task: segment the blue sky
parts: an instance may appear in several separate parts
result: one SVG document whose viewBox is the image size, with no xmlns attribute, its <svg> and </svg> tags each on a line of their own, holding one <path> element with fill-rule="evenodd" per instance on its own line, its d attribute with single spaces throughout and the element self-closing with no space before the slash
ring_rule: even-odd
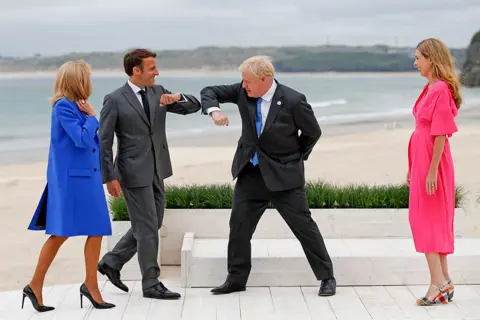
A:
<svg viewBox="0 0 480 320">
<path fill-rule="evenodd" d="M 157 50 L 194 48 L 200 46 L 209 46 L 314 45 L 325 44 L 327 40 L 332 44 L 369 45 L 381 43 L 390 45 L 413 46 L 425 37 L 439 37 L 451 47 L 466 47 L 474 33 L 480 29 L 480 0 L 312 0 L 252 0 L 234 1 L 212 0 L 74 0 L 0 0 L 0 55 L 22 56 L 36 54 L 52 55 L 75 51 L 101 51 L 122 50 L 137 46 L 146 47 Z"/>
</svg>

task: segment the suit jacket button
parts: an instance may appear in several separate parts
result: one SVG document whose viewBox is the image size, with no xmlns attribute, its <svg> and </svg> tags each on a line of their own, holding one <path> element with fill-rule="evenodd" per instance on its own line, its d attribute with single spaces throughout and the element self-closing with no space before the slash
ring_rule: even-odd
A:
<svg viewBox="0 0 480 320">
<path fill-rule="evenodd" d="M 96 151 L 96 149 L 94 147 L 93 150 L 94 154 Z"/>
<path fill-rule="evenodd" d="M 94 168 L 94 172 L 97 172 L 97 168 Z"/>
</svg>

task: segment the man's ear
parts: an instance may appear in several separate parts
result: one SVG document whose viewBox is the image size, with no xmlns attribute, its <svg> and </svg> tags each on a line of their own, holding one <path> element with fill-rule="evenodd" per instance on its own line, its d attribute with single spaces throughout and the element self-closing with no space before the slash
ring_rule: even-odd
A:
<svg viewBox="0 0 480 320">
<path fill-rule="evenodd" d="M 139 66 L 135 66 L 133 69 L 134 74 L 141 74 L 143 70 L 143 66 L 141 65 Z"/>
</svg>

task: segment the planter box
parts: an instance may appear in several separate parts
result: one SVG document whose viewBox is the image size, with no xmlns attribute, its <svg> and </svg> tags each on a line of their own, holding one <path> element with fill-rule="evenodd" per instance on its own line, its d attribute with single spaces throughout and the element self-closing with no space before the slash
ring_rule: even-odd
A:
<svg viewBox="0 0 480 320">
<path fill-rule="evenodd" d="M 313 219 L 316 221 L 324 238 L 328 239 L 351 238 L 411 238 L 411 233 L 408 218 L 408 209 L 311 209 Z M 190 232 L 194 233 L 197 239 L 205 238 L 214 239 L 228 239 L 229 227 L 230 209 L 167 209 L 165 213 L 164 222 L 161 232 L 162 237 L 161 246 L 161 265 L 181 265 L 181 248 L 185 233 Z M 264 214 L 259 223 L 253 237 L 255 239 L 285 239 L 294 238 L 293 234 L 275 209 L 268 209 Z M 477 226 L 470 223 L 469 218 L 463 209 L 457 207 L 455 222 L 455 236 L 458 238 L 475 236 Z"/>
<path fill-rule="evenodd" d="M 112 236 L 106 237 L 106 241 L 107 251 L 111 251 L 117 243 L 130 228 L 131 226 L 130 221 L 112 221 Z M 130 261 L 125 264 L 121 272 L 121 276 L 122 280 L 127 281 L 129 280 L 134 281 L 140 281 L 142 278 L 138 260 L 137 254 L 135 254 Z M 161 256 L 161 246 L 162 242 L 161 233 L 161 229 L 159 232 L 159 246 L 158 257 L 159 265 L 161 262 L 160 258 Z"/>
</svg>

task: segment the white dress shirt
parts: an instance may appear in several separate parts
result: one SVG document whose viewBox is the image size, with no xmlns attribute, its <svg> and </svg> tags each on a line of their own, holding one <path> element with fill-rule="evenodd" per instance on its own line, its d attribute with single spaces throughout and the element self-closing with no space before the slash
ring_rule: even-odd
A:
<svg viewBox="0 0 480 320">
<path fill-rule="evenodd" d="M 143 108 L 143 103 L 142 98 L 140 92 L 143 89 L 134 84 L 129 80 L 128 79 L 128 83 L 131 88 L 135 94 L 135 95 L 142 106 Z"/>
<path fill-rule="evenodd" d="M 141 106 L 144 107 L 143 104 L 142 98 L 140 92 L 141 90 L 145 90 L 130 82 L 132 81 L 128 80 L 128 83 L 131 88 L 135 94 L 135 95 L 140 103 Z M 177 102 L 186 102 L 188 101 L 186 97 L 182 94 L 181 93 L 181 97 L 184 99 Z M 152 107 L 151 105 L 150 107 Z"/>
<path fill-rule="evenodd" d="M 261 97 L 262 101 L 261 104 L 262 124 L 261 132 L 264 132 L 263 131 L 269 111 L 271 103 L 272 100 L 277 87 L 277 82 L 273 81 L 272 85 L 268 91 Z"/>
<path fill-rule="evenodd" d="M 261 97 L 262 101 L 261 103 L 262 123 L 262 128 L 261 132 L 263 132 L 263 129 L 265 125 L 266 119 L 267 118 L 271 103 L 272 100 L 277 87 L 277 84 L 274 80 L 269 90 Z M 220 108 L 216 107 L 211 107 L 206 110 L 209 115 L 214 111 L 220 110 Z"/>
<path fill-rule="evenodd" d="M 262 99 L 261 103 L 262 125 L 260 134 L 261 133 L 262 133 L 264 129 L 266 121 L 274 94 L 277 88 L 277 84 L 274 80 L 270 88 L 261 98 Z M 210 115 L 212 111 L 220 110 L 220 108 L 216 107 L 211 107 L 207 109 L 207 113 Z M 252 159 L 250 159 L 250 162 L 252 162 Z"/>
</svg>

